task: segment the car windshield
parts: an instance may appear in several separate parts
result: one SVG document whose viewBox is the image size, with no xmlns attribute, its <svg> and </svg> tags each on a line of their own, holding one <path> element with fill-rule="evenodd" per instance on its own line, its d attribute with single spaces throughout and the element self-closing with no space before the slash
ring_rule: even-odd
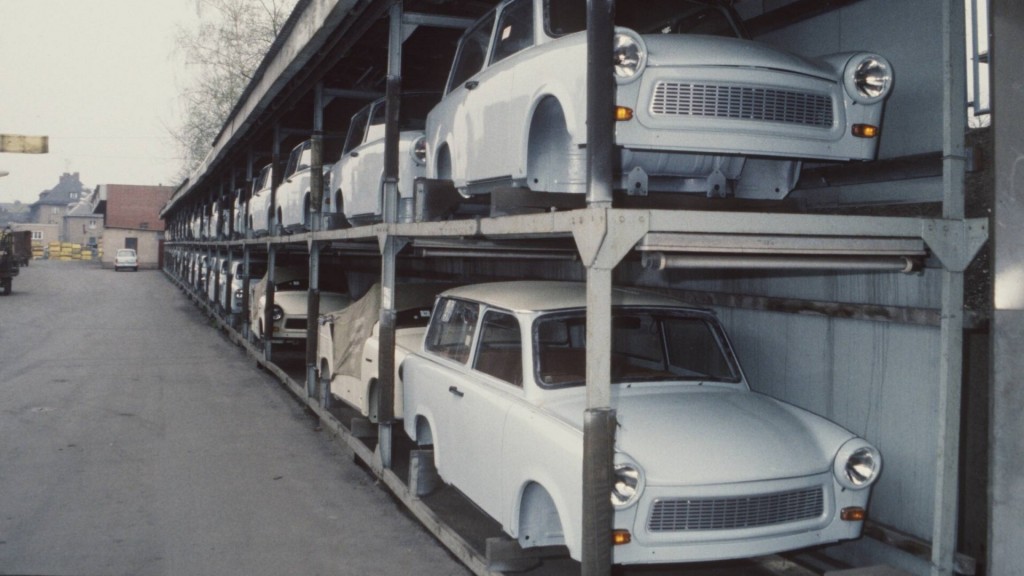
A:
<svg viewBox="0 0 1024 576">
<path fill-rule="evenodd" d="M 613 384 L 660 381 L 740 382 L 739 370 L 719 328 L 706 314 L 655 308 L 624 308 L 613 311 L 612 336 L 611 380 Z M 534 323 L 533 334 L 537 383 L 545 387 L 581 386 L 585 384 L 586 320 L 584 311 L 544 315 Z"/>
<path fill-rule="evenodd" d="M 130 249 L 118 249 L 116 256 L 119 257 L 131 257 L 135 256 L 135 251 Z"/>
<path fill-rule="evenodd" d="M 615 8 L 615 25 L 632 29 L 644 34 L 669 33 L 703 34 L 736 37 L 741 34 L 725 8 L 710 1 L 704 2 L 692 0 L 634 0 L 630 2 L 617 2 Z M 547 0 L 545 4 L 546 10 L 546 26 L 550 35 L 556 37 L 586 30 L 586 0 Z"/>
</svg>

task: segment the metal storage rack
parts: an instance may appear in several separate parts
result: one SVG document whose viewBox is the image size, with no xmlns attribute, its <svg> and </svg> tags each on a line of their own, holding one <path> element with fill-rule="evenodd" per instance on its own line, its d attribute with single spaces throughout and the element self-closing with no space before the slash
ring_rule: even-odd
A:
<svg viewBox="0 0 1024 576">
<path fill-rule="evenodd" d="M 308 255 L 310 266 L 310 311 L 315 311 L 320 254 L 325 248 L 379 256 L 385 293 L 393 297 L 398 255 L 405 247 L 424 257 L 448 254 L 492 256 L 498 253 L 534 257 L 540 244 L 548 255 L 578 257 L 587 274 L 589 323 L 600 328 L 588 349 L 588 461 L 584 463 L 587 514 L 601 522 L 607 493 L 600 470 L 608 468 L 614 415 L 610 410 L 609 336 L 612 271 L 626 256 L 640 253 L 645 264 L 651 267 L 831 270 L 842 269 L 909 271 L 931 256 L 942 267 L 941 334 L 938 429 L 931 558 L 932 574 L 954 574 L 960 560 L 956 554 L 956 512 L 963 333 L 963 273 L 989 236 L 987 219 L 965 219 L 963 182 L 966 160 L 962 137 L 964 130 L 963 13 L 958 1 L 943 0 L 944 139 L 942 157 L 943 217 L 928 218 L 613 208 L 609 191 L 601 191 L 601 174 L 592 175 L 596 184 L 586 208 L 521 216 L 484 217 L 436 222 L 397 222 L 393 175 L 387 183 L 386 223 L 339 230 L 315 230 L 308 233 L 252 239 L 169 242 L 168 248 L 203 249 L 209 255 L 266 250 L 271 271 L 279 251 L 296 249 Z M 165 216 L 178 219 L 178 230 L 198 191 L 208 201 L 225 203 L 240 171 L 230 166 L 233 148 L 258 122 L 266 99 L 290 101 L 303 87 L 315 94 L 311 131 L 316 151 L 322 143 L 324 98 L 331 95 L 311 70 L 319 61 L 307 55 L 304 62 L 289 61 L 279 54 L 309 52 L 284 49 L 268 62 L 263 79 L 251 87 L 210 159 L 165 209 Z M 304 390 L 295 390 L 333 428 L 435 534 L 479 574 L 490 569 L 416 497 L 416 490 L 392 473 L 391 403 L 394 336 L 394 304 L 386 295 L 381 314 L 381 348 L 382 410 L 377 451 L 370 452 L 328 414 L 324 390 L 318 388 L 315 372 L 315 333 L 312 326 Z M 314 28 L 334 32 L 331 47 L 319 36 L 297 34 L 283 40 L 294 48 L 326 43 L 320 47 L 343 51 L 344 35 L 364 32 L 375 18 L 390 12 L 389 70 L 400 70 L 403 25 L 464 25 L 466 20 L 402 13 L 401 5 L 384 2 L 362 3 L 322 0 L 316 3 L 328 16 Z M 603 574 L 610 568 L 610 550 L 600 546 L 584 550 L 583 574 Z M 240 338 L 241 343 L 273 369 L 271 344 L 260 352 Z M 279 165 L 282 130 L 274 128 L 273 161 Z M 388 97 L 394 97 L 402 80 L 391 72 L 388 77 Z M 254 160 L 247 154 L 245 172 L 251 178 Z M 269 314 L 274 299 L 270 294 L 265 313 Z M 606 540 L 599 533 L 590 535 L 595 541 Z"/>
</svg>

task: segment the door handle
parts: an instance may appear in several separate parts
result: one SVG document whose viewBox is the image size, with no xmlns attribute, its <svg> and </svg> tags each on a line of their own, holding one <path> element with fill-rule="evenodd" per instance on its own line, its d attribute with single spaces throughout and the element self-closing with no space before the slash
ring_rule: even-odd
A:
<svg viewBox="0 0 1024 576">
<path fill-rule="evenodd" d="M 448 388 L 448 391 L 457 397 L 463 397 L 464 393 L 457 388 L 457 387 L 453 385 Z"/>
<path fill-rule="evenodd" d="M 467 81 L 464 85 L 467 90 L 473 90 L 477 88 L 479 84 L 479 82 L 475 80 L 469 80 L 471 81 Z"/>
<path fill-rule="evenodd" d="M 359 153 L 357 152 L 351 152 L 349 155 L 354 158 L 358 157 L 359 155 Z"/>
</svg>

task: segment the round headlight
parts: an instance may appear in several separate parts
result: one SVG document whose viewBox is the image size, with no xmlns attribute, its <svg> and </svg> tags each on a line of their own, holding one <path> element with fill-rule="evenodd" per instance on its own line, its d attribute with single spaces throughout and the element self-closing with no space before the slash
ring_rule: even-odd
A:
<svg viewBox="0 0 1024 576">
<path fill-rule="evenodd" d="M 866 488 L 875 482 L 878 478 L 882 462 L 879 451 L 862 439 L 857 438 L 847 442 L 839 451 L 834 462 L 834 474 L 841 485 L 847 488 L 856 490 Z"/>
<path fill-rule="evenodd" d="M 414 161 L 418 165 L 424 165 L 426 160 L 426 140 L 425 136 L 420 136 L 415 141 L 410 149 L 410 153 Z"/>
<path fill-rule="evenodd" d="M 272 320 L 276 322 L 281 320 L 284 315 L 283 309 L 279 305 L 274 305 L 272 312 Z"/>
<path fill-rule="evenodd" d="M 638 78 L 645 68 L 647 59 L 647 51 L 646 46 L 641 37 L 631 30 L 619 28 L 616 32 L 613 42 L 613 59 L 614 73 L 618 83 L 628 83 Z"/>
<path fill-rule="evenodd" d="M 611 493 L 611 500 L 614 507 L 619 508 L 624 508 L 629 506 L 637 501 L 642 490 L 643 482 L 643 477 L 641 472 L 638 467 L 630 463 L 622 463 L 614 465 L 614 474 L 613 485 Z"/>
<path fill-rule="evenodd" d="M 847 90 L 854 99 L 861 103 L 870 103 L 878 101 L 884 98 L 888 95 L 893 81 L 892 68 L 887 60 L 877 55 L 864 55 L 858 58 L 854 58 L 849 61 L 845 74 L 845 82 Z"/>
</svg>

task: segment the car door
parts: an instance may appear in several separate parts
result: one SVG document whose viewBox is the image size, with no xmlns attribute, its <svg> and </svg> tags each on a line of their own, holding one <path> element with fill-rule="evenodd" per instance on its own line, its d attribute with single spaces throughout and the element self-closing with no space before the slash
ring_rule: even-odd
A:
<svg viewBox="0 0 1024 576">
<path fill-rule="evenodd" d="M 516 171 L 514 151 L 522 147 L 520 139 L 538 82 L 538 77 L 528 78 L 520 88 L 515 82 L 520 58 L 515 56 L 534 44 L 534 0 L 515 0 L 503 6 L 497 15 L 487 66 L 480 74 L 470 108 L 479 114 L 480 139 L 486 144 L 470 148 L 468 175 L 469 181 L 483 181 L 514 176 Z"/>
<path fill-rule="evenodd" d="M 518 321 L 513 315 L 504 311 L 491 309 L 485 311 L 481 319 L 467 377 L 451 391 L 453 413 L 463 432 L 458 439 L 459 458 L 454 461 L 452 479 L 476 504 L 494 517 L 499 517 L 501 510 L 502 467 L 505 463 L 502 454 L 502 438 L 507 415 L 513 403 L 522 401 L 522 347 Z"/>
<path fill-rule="evenodd" d="M 364 159 L 361 149 L 365 141 L 367 128 L 373 106 L 372 104 L 358 111 L 351 119 L 339 163 L 339 181 L 336 188 L 340 188 L 342 195 L 342 209 L 347 219 L 363 211 L 364 195 L 360 190 L 359 179 Z"/>
<path fill-rule="evenodd" d="M 460 40 L 443 99 L 428 117 L 428 137 L 431 143 L 431 165 L 428 169 L 428 174 L 434 177 L 445 177 L 438 165 L 439 148 L 446 143 L 449 148 L 451 164 L 451 177 L 457 186 L 464 186 L 468 177 L 475 177 L 485 169 L 470 167 L 470 153 L 475 158 L 483 154 L 475 149 L 483 145 L 482 136 L 482 116 L 477 110 L 477 102 L 482 102 L 478 95 L 481 80 L 479 76 L 486 62 L 495 15 L 492 11 L 467 31 Z M 431 171 L 438 168 L 436 175 Z"/>
</svg>

